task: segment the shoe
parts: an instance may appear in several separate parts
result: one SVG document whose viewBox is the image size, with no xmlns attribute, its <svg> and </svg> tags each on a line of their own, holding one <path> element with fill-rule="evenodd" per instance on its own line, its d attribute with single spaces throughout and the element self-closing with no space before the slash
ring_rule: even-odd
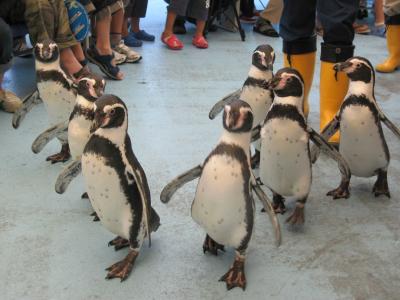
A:
<svg viewBox="0 0 400 300">
<path fill-rule="evenodd" d="M 115 63 L 118 65 L 125 63 L 127 60 L 127 59 L 126 55 L 119 52 L 114 49 L 112 50 L 114 57 Z"/>
<path fill-rule="evenodd" d="M 127 36 L 123 38 L 125 45 L 129 46 L 130 47 L 141 47 L 143 43 L 142 41 L 136 38 L 135 37 L 133 32 L 130 32 Z"/>
<path fill-rule="evenodd" d="M 18 38 L 20 39 L 15 39 L 13 43 L 13 55 L 19 57 L 28 57 L 33 55 L 33 48 L 28 47 L 28 46 L 26 43 L 24 38 Z"/>
<path fill-rule="evenodd" d="M 90 62 L 97 65 L 103 73 L 107 75 L 110 78 L 116 80 L 122 80 L 123 78 L 119 68 L 116 64 L 115 59 L 115 53 L 119 54 L 118 53 L 114 51 L 113 51 L 111 55 L 101 55 L 95 47 L 90 48 L 86 49 L 86 56 Z"/>
<path fill-rule="evenodd" d="M 320 130 L 322 131 L 327 124 L 333 119 L 340 107 L 348 90 L 348 85 L 349 83 L 347 75 L 343 72 L 337 72 L 333 69 L 334 63 L 321 61 L 320 78 Z M 334 134 L 328 142 L 339 144 L 339 133 Z"/>
<path fill-rule="evenodd" d="M 387 47 L 389 55 L 387 59 L 383 63 L 376 65 L 376 71 L 386 73 L 390 73 L 395 71 L 400 65 L 400 25 L 388 25 L 387 28 L 386 35 L 387 43 Z"/>
<path fill-rule="evenodd" d="M 5 111 L 10 113 L 14 113 L 15 112 L 22 106 L 22 102 L 20 98 L 15 94 L 13 92 L 4 90 L 0 90 L 0 108 Z"/>
<path fill-rule="evenodd" d="M 313 79 L 314 71 L 316 56 L 316 52 L 309 52 L 311 53 L 299 54 L 291 54 L 289 61 L 288 56 L 285 52 L 283 56 L 284 58 L 284 66 L 293 68 L 299 71 L 303 78 L 304 82 L 304 100 L 303 104 L 304 114 L 307 117 L 309 113 L 309 106 L 308 97 L 311 87 Z"/>
<path fill-rule="evenodd" d="M 179 50 L 183 49 L 183 43 L 173 34 L 167 37 L 162 34 L 161 39 L 162 42 L 167 45 L 168 48 L 172 50 Z"/>
<path fill-rule="evenodd" d="M 200 49 L 204 49 L 208 48 L 208 43 L 204 36 L 194 36 L 192 40 L 192 44 L 196 47 Z"/>
<path fill-rule="evenodd" d="M 266 36 L 273 37 L 279 37 L 279 35 L 270 22 L 270 21 L 259 17 L 256 23 L 253 28 L 253 31 L 261 34 Z"/>
<path fill-rule="evenodd" d="M 153 41 L 155 40 L 155 36 L 150 34 L 143 30 L 138 31 L 140 32 L 132 32 L 133 36 L 138 40 L 147 41 Z"/>
<path fill-rule="evenodd" d="M 386 29 L 385 25 L 376 25 L 372 28 L 371 33 L 371 35 L 377 36 L 379 37 L 383 37 L 383 39 L 386 35 Z"/>
<path fill-rule="evenodd" d="M 357 34 L 369 34 L 371 31 L 368 25 L 366 24 L 362 24 L 354 23 L 353 26 L 354 32 Z"/>
<path fill-rule="evenodd" d="M 130 63 L 134 63 L 140 61 L 142 57 L 141 56 L 140 54 L 132 50 L 132 49 L 125 45 L 123 40 L 121 40 L 119 44 L 116 46 L 115 46 L 113 50 L 117 53 L 125 56 L 125 62 Z"/>
</svg>

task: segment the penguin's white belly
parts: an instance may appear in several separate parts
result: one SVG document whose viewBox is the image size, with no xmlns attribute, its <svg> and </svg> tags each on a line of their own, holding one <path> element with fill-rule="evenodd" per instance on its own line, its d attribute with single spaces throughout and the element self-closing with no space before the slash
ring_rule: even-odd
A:
<svg viewBox="0 0 400 300">
<path fill-rule="evenodd" d="M 71 154 L 73 158 L 77 158 L 81 156 L 83 152 L 85 146 L 90 136 L 90 128 L 93 122 L 89 120 L 82 116 L 77 116 L 70 121 L 68 127 L 68 140 Z"/>
<path fill-rule="evenodd" d="M 72 90 L 67 90 L 63 88 L 61 84 L 54 82 L 49 81 L 47 82 L 40 82 L 37 84 L 40 96 L 44 103 L 49 118 L 49 122 L 51 126 L 55 125 L 61 122 L 68 120 L 69 116 L 72 111 L 75 104 L 76 95 L 74 94 Z"/>
<path fill-rule="evenodd" d="M 240 98 L 240 99 L 247 102 L 250 106 L 252 110 L 253 114 L 253 127 L 257 126 L 264 120 L 271 106 L 272 102 L 269 91 L 259 87 L 251 86 L 244 86 Z"/>
<path fill-rule="evenodd" d="M 347 162 L 350 168 L 352 174 L 362 177 L 369 177 L 374 175 L 376 170 L 387 167 L 388 163 L 383 146 L 382 139 L 379 130 L 380 124 L 376 124 L 373 114 L 367 106 L 353 105 L 355 106 L 349 106 L 344 109 L 341 115 L 340 134 L 340 152 Z"/>
<path fill-rule="evenodd" d="M 82 157 L 82 173 L 84 177 L 87 191 L 92 205 L 98 216 L 103 226 L 113 233 L 119 236 L 129 240 L 129 233 L 132 223 L 132 216 L 131 207 L 123 192 L 117 172 L 113 168 L 106 166 L 103 158 L 93 154 L 84 154 Z"/>
<path fill-rule="evenodd" d="M 247 233 L 246 212 L 246 202 L 244 192 L 244 183 L 240 163 L 227 155 L 211 157 L 203 169 L 197 188 L 195 198 L 192 205 L 192 217 L 198 224 L 202 226 L 211 238 L 220 244 L 234 247 L 238 247 Z"/>
<path fill-rule="evenodd" d="M 287 119 L 272 119 L 263 126 L 261 135 L 262 141 L 260 167 L 260 177 L 263 183 L 275 192 L 283 196 L 294 196 L 298 198 L 306 197 L 310 190 L 312 175 L 308 146 L 309 138 L 308 133 L 295 122 Z"/>
</svg>

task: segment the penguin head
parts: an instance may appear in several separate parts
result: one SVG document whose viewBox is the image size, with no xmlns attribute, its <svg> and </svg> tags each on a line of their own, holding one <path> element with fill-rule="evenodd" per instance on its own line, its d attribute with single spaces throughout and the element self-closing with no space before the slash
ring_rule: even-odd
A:
<svg viewBox="0 0 400 300">
<path fill-rule="evenodd" d="M 337 72 L 345 72 L 351 81 L 361 81 L 365 83 L 373 83 L 375 76 L 374 69 L 370 61 L 365 58 L 356 56 L 351 58 L 350 58 L 344 62 L 339 63 L 335 64 L 333 68 Z"/>
<path fill-rule="evenodd" d="M 279 97 L 290 97 L 288 96 L 297 97 L 302 97 L 304 90 L 304 82 L 302 77 L 300 73 L 296 69 L 290 68 L 284 68 L 279 70 L 269 82 L 268 84 L 269 88 L 273 90 L 275 94 Z"/>
<path fill-rule="evenodd" d="M 91 102 L 95 102 L 99 97 L 103 95 L 105 87 L 105 80 L 101 77 L 95 74 L 89 74 L 86 76 L 79 80 L 77 90 L 78 94 L 82 96 L 87 100 Z"/>
<path fill-rule="evenodd" d="M 94 121 L 90 131 L 93 132 L 100 128 L 105 129 L 121 129 L 127 132 L 127 120 L 128 122 L 127 108 L 125 104 L 121 99 L 114 95 L 109 94 L 105 94 L 97 99 L 94 104 L 94 108 L 95 114 Z"/>
<path fill-rule="evenodd" d="M 253 124 L 253 113 L 249 104 L 241 100 L 236 100 L 231 103 L 225 106 L 223 116 L 223 126 L 227 131 L 237 133 L 250 132 L 252 128 Z"/>
<path fill-rule="evenodd" d="M 273 68 L 273 64 L 275 60 L 275 54 L 273 49 L 270 45 L 266 44 L 265 44 L 258 46 L 254 51 L 252 57 L 252 64 L 259 69 L 263 71 L 267 70 L 271 70 L 271 72 Z"/>
<path fill-rule="evenodd" d="M 59 58 L 59 48 L 57 44 L 53 41 L 51 39 L 47 39 L 40 42 L 36 43 L 34 50 L 35 59 L 41 62 L 42 63 L 51 63 L 57 61 Z"/>
</svg>

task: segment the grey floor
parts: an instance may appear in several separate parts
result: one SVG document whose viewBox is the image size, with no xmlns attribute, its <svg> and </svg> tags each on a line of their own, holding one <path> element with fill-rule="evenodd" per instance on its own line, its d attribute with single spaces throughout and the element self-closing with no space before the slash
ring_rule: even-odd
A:
<svg viewBox="0 0 400 300">
<path fill-rule="evenodd" d="M 160 191 L 171 178 L 201 162 L 215 145 L 221 130 L 221 119 L 210 121 L 207 116 L 209 108 L 222 96 L 240 87 L 247 74 L 252 50 L 261 43 L 270 43 L 277 52 L 276 70 L 282 67 L 281 41 L 253 34 L 247 25 L 247 40 L 243 44 L 237 34 L 220 31 L 209 35 L 210 49 L 197 50 L 190 44 L 191 34 L 184 36 L 185 50 L 178 52 L 169 51 L 159 42 L 147 43 L 139 50 L 144 58 L 139 64 L 121 66 L 127 77 L 122 83 L 109 81 L 106 90 L 122 98 L 129 107 L 129 132 L 133 140 L 133 147 L 148 176 L 154 206 L 161 216 L 162 225 L 153 238 L 153 247 L 145 245 L 127 282 L 105 281 L 105 268 L 125 256 L 127 250 L 116 252 L 106 244 L 114 236 L 90 218 L 91 209 L 88 201 L 79 199 L 84 189 L 81 176 L 74 181 L 67 192 L 60 196 L 54 192 L 54 180 L 64 166 L 48 164 L 44 158 L 58 150 L 59 146 L 55 141 L 36 156 L 30 149 L 31 141 L 48 125 L 43 105 L 36 106 L 16 131 L 11 126 L 11 115 L 0 112 L 0 207 L 0 299 L 241 299 L 245 297 L 258 299 L 400 299 L 400 236 L 399 215 L 400 141 L 385 129 L 392 159 L 389 171 L 389 182 L 392 198 L 374 198 L 370 192 L 375 179 L 353 179 L 350 199 L 333 201 L 324 194 L 337 185 L 340 179 L 336 164 L 323 157 L 314 167 L 314 181 L 306 209 L 306 221 L 303 230 L 291 232 L 284 223 L 286 216 L 280 216 L 283 244 L 276 249 L 270 223 L 266 215 L 257 211 L 255 231 L 249 248 L 246 269 L 248 284 L 246 292 L 236 289 L 228 292 L 218 280 L 229 268 L 234 254 L 232 249 L 217 257 L 202 254 L 204 231 L 191 220 L 190 207 L 195 189 L 195 182 L 181 189 L 167 206 L 159 202 Z M 388 75 L 377 74 L 376 94 L 379 104 L 393 121 L 400 126 L 400 72 Z M 16 59 L 14 67 L 6 79 L 6 86 L 23 96 L 34 86 L 33 61 L 28 59 Z M 355 42 L 357 46 L 356 54 L 367 57 L 374 65 L 385 57 L 385 40 L 377 37 L 357 36 Z M 147 17 L 143 22 L 145 29 L 160 36 L 166 12 L 151 0 Z M 317 66 L 312 90 L 310 122 L 317 129 L 319 75 Z"/>
</svg>

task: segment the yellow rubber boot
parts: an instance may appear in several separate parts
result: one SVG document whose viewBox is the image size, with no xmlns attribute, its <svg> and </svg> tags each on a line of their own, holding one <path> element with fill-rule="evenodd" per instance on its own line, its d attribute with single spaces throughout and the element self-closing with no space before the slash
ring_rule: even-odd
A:
<svg viewBox="0 0 400 300">
<path fill-rule="evenodd" d="M 320 131 L 332 120 L 339 109 L 341 105 L 348 90 L 349 81 L 347 75 L 343 72 L 337 72 L 337 80 L 335 77 L 335 72 L 333 68 L 334 63 L 327 62 L 321 61 L 320 82 Z M 339 133 L 336 133 L 328 142 L 339 144 Z"/>
<path fill-rule="evenodd" d="M 376 65 L 376 71 L 386 73 L 394 72 L 400 65 L 400 25 L 388 25 L 386 35 L 387 43 L 387 47 L 389 56 L 383 63 Z"/>
<path fill-rule="evenodd" d="M 314 71 L 315 64 L 316 52 L 309 52 L 311 53 L 299 54 L 294 54 L 290 55 L 290 62 L 288 59 L 288 54 L 284 54 L 284 66 L 293 68 L 297 70 L 302 76 L 304 81 L 304 104 L 303 109 L 304 107 L 304 114 L 306 118 L 308 117 L 309 109 L 308 97 L 311 87 L 313 79 Z"/>
</svg>

